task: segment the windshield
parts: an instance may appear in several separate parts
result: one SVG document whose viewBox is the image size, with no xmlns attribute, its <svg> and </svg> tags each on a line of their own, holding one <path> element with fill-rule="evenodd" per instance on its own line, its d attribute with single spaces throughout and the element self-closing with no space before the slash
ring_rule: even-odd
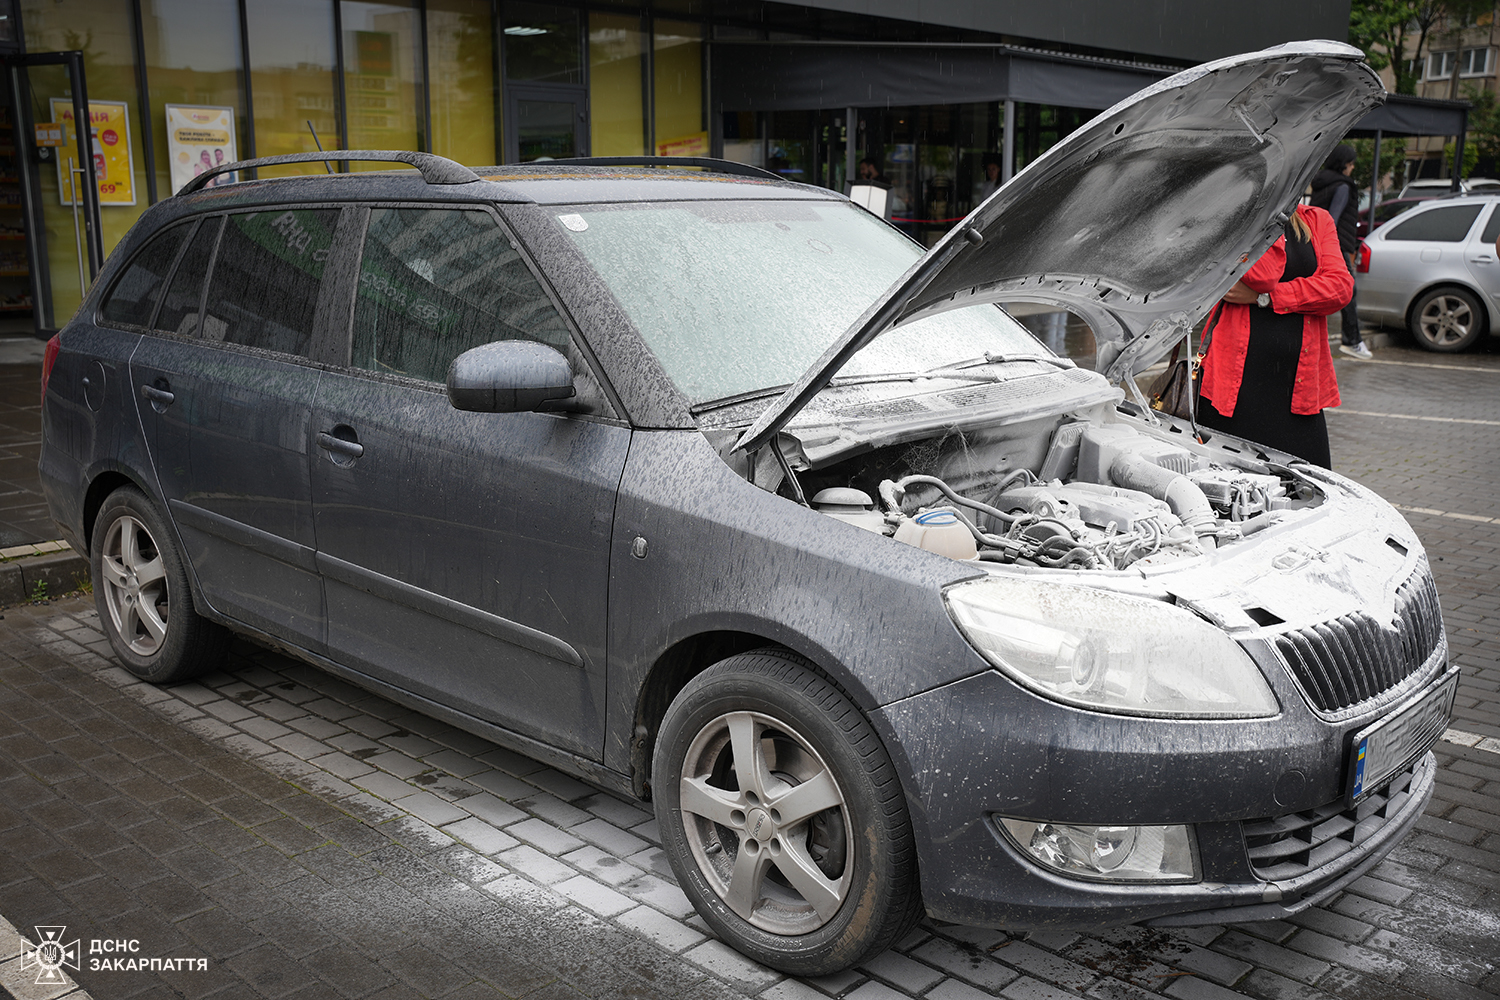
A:
<svg viewBox="0 0 1500 1000">
<path fill-rule="evenodd" d="M 842 202 L 755 201 L 611 205 L 556 209 L 558 224 L 602 277 L 674 382 L 695 404 L 794 382 L 921 254 L 921 248 L 869 213 Z M 861 351 L 838 373 L 841 378 L 923 371 L 991 354 L 1051 355 L 1018 323 L 994 305 L 978 305 L 934 316 L 888 331 Z"/>
</svg>

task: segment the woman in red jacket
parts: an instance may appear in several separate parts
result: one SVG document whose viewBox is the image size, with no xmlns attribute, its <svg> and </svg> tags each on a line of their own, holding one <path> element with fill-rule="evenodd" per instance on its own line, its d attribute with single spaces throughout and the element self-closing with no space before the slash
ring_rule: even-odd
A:
<svg viewBox="0 0 1500 1000">
<path fill-rule="evenodd" d="M 1336 225 L 1325 210 L 1299 205 L 1288 221 L 1283 235 L 1224 297 L 1203 364 L 1198 423 L 1301 457 L 1324 468 L 1332 465 L 1323 410 L 1340 402 L 1328 341 L 1326 316 L 1340 310 L 1351 298 L 1354 283 L 1340 252 Z"/>
</svg>

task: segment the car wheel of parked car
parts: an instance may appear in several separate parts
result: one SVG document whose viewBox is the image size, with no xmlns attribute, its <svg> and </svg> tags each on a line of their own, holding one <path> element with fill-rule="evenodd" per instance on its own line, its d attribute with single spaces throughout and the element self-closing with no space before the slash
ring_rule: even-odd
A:
<svg viewBox="0 0 1500 1000">
<path fill-rule="evenodd" d="M 1439 288 L 1428 292 L 1418 299 L 1410 314 L 1410 330 L 1419 346 L 1433 351 L 1447 353 L 1462 351 L 1474 344 L 1485 331 L 1487 320 L 1483 306 L 1470 292 L 1456 288 Z"/>
<path fill-rule="evenodd" d="M 794 975 L 821 975 L 844 969 L 890 946 L 919 916 L 920 898 L 910 820 L 902 788 L 889 758 L 869 722 L 840 690 L 793 656 L 774 650 L 731 656 L 693 679 L 670 705 L 655 750 L 653 791 L 664 848 L 683 890 L 716 932 L 736 949 L 762 963 Z"/>
<path fill-rule="evenodd" d="M 196 615 L 183 561 L 173 546 L 167 526 L 151 501 L 135 487 L 121 487 L 106 499 L 97 517 L 92 538 L 91 563 L 97 609 L 114 652 L 130 672 L 154 684 L 185 680 L 222 661 L 229 634 L 221 627 Z"/>
</svg>

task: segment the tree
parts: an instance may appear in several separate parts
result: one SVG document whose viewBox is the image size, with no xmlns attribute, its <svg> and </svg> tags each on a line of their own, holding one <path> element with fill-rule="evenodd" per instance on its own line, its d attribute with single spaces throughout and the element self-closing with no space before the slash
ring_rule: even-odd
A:
<svg viewBox="0 0 1500 1000">
<path fill-rule="evenodd" d="M 1453 5 L 1472 6 L 1467 0 L 1353 0 L 1350 15 L 1349 42 L 1364 51 L 1369 64 L 1377 70 L 1391 67 L 1398 94 L 1414 94 L 1422 73 L 1420 64 L 1429 33 Z M 1417 34 L 1415 47 L 1407 49 L 1407 37 L 1414 29 Z"/>
<path fill-rule="evenodd" d="M 1397 187 L 1402 183 L 1406 156 L 1406 143 L 1403 137 L 1388 137 L 1382 143 L 1380 153 L 1380 178 L 1390 174 Z M 1345 140 L 1356 150 L 1355 168 L 1351 176 L 1362 191 L 1367 191 L 1371 185 L 1374 151 L 1374 140 L 1369 138 Z"/>
</svg>

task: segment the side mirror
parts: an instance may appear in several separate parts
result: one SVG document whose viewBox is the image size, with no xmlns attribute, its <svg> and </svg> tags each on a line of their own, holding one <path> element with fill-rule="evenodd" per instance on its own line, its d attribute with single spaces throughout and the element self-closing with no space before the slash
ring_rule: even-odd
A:
<svg viewBox="0 0 1500 1000">
<path fill-rule="evenodd" d="M 571 368 L 566 358 L 554 348 L 533 341 L 507 340 L 483 345 L 465 352 L 451 362 L 446 383 L 450 402 L 456 409 L 479 412 L 522 412 L 544 409 L 546 403 L 571 398 L 575 393 Z"/>
</svg>

